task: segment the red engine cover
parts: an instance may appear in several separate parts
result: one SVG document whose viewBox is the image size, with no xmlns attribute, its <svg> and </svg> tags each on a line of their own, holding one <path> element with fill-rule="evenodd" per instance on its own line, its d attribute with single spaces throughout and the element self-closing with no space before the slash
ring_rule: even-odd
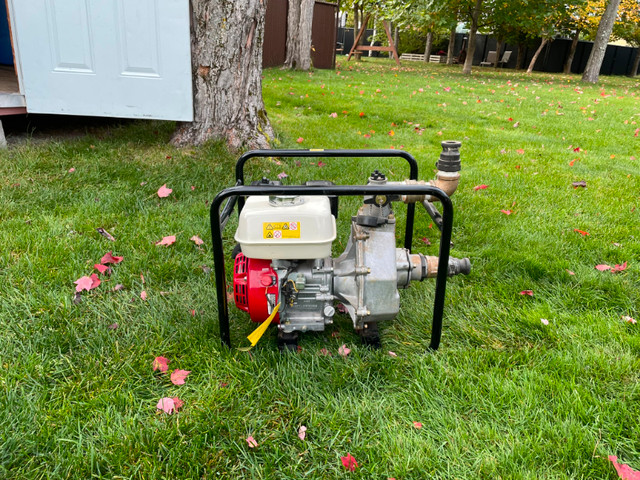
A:
<svg viewBox="0 0 640 480">
<path fill-rule="evenodd" d="M 252 321 L 257 322 L 264 322 L 269 317 L 269 307 L 266 294 L 274 294 L 276 306 L 278 302 L 278 280 L 276 272 L 270 266 L 271 260 L 247 258 L 240 252 L 235 259 L 233 279 L 234 300 L 237 307 L 249 313 Z M 272 323 L 279 323 L 279 312 L 273 319 Z"/>
</svg>

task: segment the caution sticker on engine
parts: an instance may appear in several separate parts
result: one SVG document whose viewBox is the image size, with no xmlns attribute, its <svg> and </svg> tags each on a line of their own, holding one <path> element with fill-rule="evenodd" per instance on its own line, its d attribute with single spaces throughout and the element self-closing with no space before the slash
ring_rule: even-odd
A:
<svg viewBox="0 0 640 480">
<path fill-rule="evenodd" d="M 300 238 L 300 222 L 294 221 L 288 222 L 263 222 L 263 239 L 272 239 L 276 240 L 281 239 Z"/>
</svg>

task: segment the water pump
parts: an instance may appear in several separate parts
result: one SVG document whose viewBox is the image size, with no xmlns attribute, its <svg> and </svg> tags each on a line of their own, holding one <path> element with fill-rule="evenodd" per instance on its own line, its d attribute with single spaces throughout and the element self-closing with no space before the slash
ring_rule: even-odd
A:
<svg viewBox="0 0 640 480">
<path fill-rule="evenodd" d="M 347 313 L 364 343 L 377 345 L 379 341 L 378 322 L 395 319 L 400 309 L 400 290 L 408 287 L 410 283 L 438 276 L 439 268 L 447 276 L 470 273 L 470 259 L 450 258 L 446 247 L 446 267 L 441 268 L 442 248 L 440 256 L 428 256 L 410 251 L 410 243 L 404 247 L 396 247 L 396 220 L 394 204 L 422 204 L 440 229 L 444 220 L 433 203 L 454 193 L 460 177 L 459 142 L 443 142 L 443 152 L 437 164 L 436 179 L 427 182 L 410 179 L 403 182 L 391 182 L 378 169 L 371 173 L 363 188 L 363 203 L 351 220 L 351 230 L 345 250 L 336 259 L 331 256 L 332 244 L 336 237 L 336 221 L 339 195 L 330 194 L 341 187 L 325 181 L 313 181 L 296 188 L 282 186 L 278 181 L 261 180 L 252 186 L 262 193 L 244 196 L 234 238 L 237 244 L 233 270 L 233 298 L 236 306 L 249 314 L 252 321 L 277 324 L 279 345 L 283 348 L 296 349 L 299 332 L 322 331 L 333 322 L 337 309 Z M 228 203 L 220 220 L 225 223 L 229 213 Z M 411 209 L 411 228 L 413 223 L 413 209 Z M 450 238 L 450 218 L 447 232 Z"/>
</svg>

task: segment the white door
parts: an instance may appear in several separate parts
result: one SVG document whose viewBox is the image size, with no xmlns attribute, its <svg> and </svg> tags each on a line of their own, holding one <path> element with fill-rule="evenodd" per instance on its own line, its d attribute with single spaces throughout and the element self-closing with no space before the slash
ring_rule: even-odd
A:
<svg viewBox="0 0 640 480">
<path fill-rule="evenodd" d="M 189 0 L 9 0 L 10 16 L 16 49 L 16 60 L 21 71 L 22 93 L 26 96 L 27 112 L 191 121 L 193 117 L 190 41 Z"/>
</svg>

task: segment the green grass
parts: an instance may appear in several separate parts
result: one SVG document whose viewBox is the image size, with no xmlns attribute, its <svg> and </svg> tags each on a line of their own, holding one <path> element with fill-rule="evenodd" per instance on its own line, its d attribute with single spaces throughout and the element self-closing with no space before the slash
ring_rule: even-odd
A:
<svg viewBox="0 0 640 480">
<path fill-rule="evenodd" d="M 603 76 L 598 86 L 580 84 L 578 77 L 483 69 L 466 78 L 456 68 L 407 62 L 399 70 L 389 61 L 339 63 L 338 70 L 296 74 L 276 69 L 264 71 L 263 92 L 280 148 L 403 148 L 418 158 L 422 179 L 431 179 L 442 139 L 462 140 L 462 180 L 453 200 L 455 212 L 453 255 L 472 259 L 472 275 L 449 280 L 441 349 L 428 353 L 434 282 L 424 281 L 401 293 L 401 314 L 382 328 L 382 350 L 364 349 L 344 316 L 327 332 L 303 337 L 298 355 L 279 355 L 272 330 L 250 354 L 219 347 L 207 206 L 217 192 L 233 183 L 234 158 L 220 144 L 181 150 L 168 146 L 172 123 L 147 122 L 106 125 L 72 140 L 25 141 L 0 155 L 0 478 L 292 478 L 503 479 L 618 478 L 606 456 L 610 454 L 640 471 L 640 326 L 621 322 L 623 314 L 639 319 L 639 269 L 640 137 L 633 136 L 640 123 L 639 80 Z M 374 167 L 396 180 L 407 176 L 403 162 L 326 160 L 324 167 L 283 159 L 252 162 L 250 177 L 288 173 L 287 183 L 323 178 L 346 184 L 362 184 Z M 92 267 L 109 250 L 125 258 L 101 284 L 74 305 L 74 280 L 92 273 Z M 436 255 L 438 234 L 425 213 L 418 210 L 414 251 Z M 171 367 L 192 371 L 184 386 L 175 386 L 151 370 L 154 356 L 169 357 Z M 340 236 L 333 253 L 341 253 L 358 200 L 341 201 Z M 246 316 L 231 306 L 232 338 L 237 346 L 254 327 Z M 178 415 L 157 414 L 155 405 L 162 396 L 179 396 L 186 403 Z M 617 275 L 593 269 L 596 264 L 626 262 L 629 268 Z M 339 459 L 350 452 L 361 466 L 353 473 L 345 471 Z M 155 193 L 164 182 L 174 191 L 168 199 L 158 199 Z M 165 235 L 178 235 L 170 248 L 153 245 Z M 96 233 L 101 226 L 117 237 L 113 244 Z M 343 342 L 353 349 L 346 360 L 336 353 Z M 309 428 L 304 443 L 296 437 L 300 424 Z M 206 240 L 201 250 L 188 239 L 194 234 Z M 235 225 L 232 220 L 224 234 L 230 247 Z M 571 183 L 585 179 L 588 188 L 573 189 Z M 249 434 L 260 444 L 255 450 L 247 447 Z M 333 357 L 319 356 L 321 347 L 332 351 Z M 531 288 L 534 297 L 518 295 Z"/>
</svg>

